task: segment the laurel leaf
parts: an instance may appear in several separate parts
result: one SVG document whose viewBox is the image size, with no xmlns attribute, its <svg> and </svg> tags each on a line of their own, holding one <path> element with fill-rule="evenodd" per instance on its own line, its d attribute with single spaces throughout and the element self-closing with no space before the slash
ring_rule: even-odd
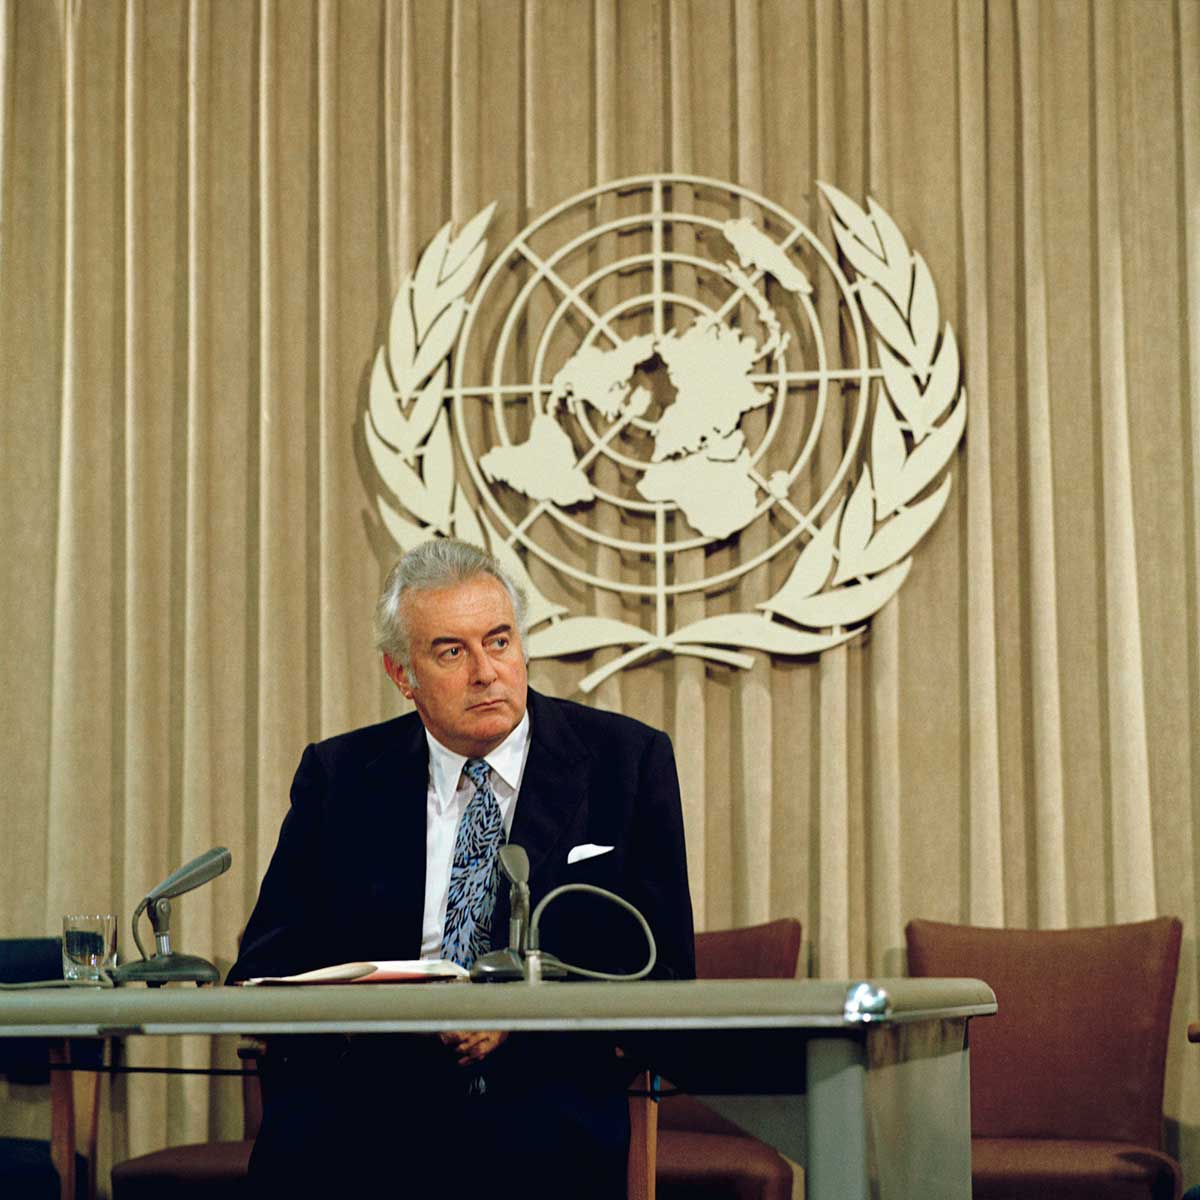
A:
<svg viewBox="0 0 1200 1200">
<path fill-rule="evenodd" d="M 370 415 L 380 436 L 394 447 L 399 447 L 405 443 L 408 424 L 400 410 L 393 383 L 387 370 L 385 355 L 381 347 L 375 356 L 369 386 L 369 405 Z"/>
<path fill-rule="evenodd" d="M 410 380 L 411 369 L 416 353 L 416 339 L 411 310 L 412 280 L 406 280 L 398 290 L 390 316 L 388 341 L 390 365 L 397 389 L 403 399 L 407 397 L 413 385 L 420 380 Z"/>
<path fill-rule="evenodd" d="M 877 259 L 882 261 L 883 247 L 879 240 L 875 227 L 866 213 L 857 203 L 834 186 L 823 182 L 818 185 L 830 205 L 837 219 L 849 234 L 874 254 Z M 840 244 L 842 240 L 835 225 L 834 232 Z"/>
<path fill-rule="evenodd" d="M 850 633 L 821 635 L 794 629 L 775 621 L 741 612 L 720 615 L 700 620 L 677 631 L 668 639 L 670 644 L 709 643 L 732 645 L 774 653 L 800 655 L 817 653 L 851 637 Z"/>
<path fill-rule="evenodd" d="M 834 230 L 839 248 L 856 273 L 866 280 L 875 281 L 884 273 L 884 265 L 879 257 L 856 237 L 843 227 L 835 225 Z"/>
<path fill-rule="evenodd" d="M 429 493 L 432 509 L 438 515 L 431 522 L 442 532 L 449 533 L 455 477 L 451 439 L 447 412 L 443 409 L 439 413 L 432 432 L 426 443 L 423 458 L 423 478 Z"/>
<path fill-rule="evenodd" d="M 456 275 L 468 259 L 476 255 L 482 256 L 481 248 L 487 248 L 484 238 L 498 203 L 493 202 L 474 216 L 467 222 L 447 249 L 441 277 L 443 285 L 447 284 L 452 276 Z"/>
<path fill-rule="evenodd" d="M 888 394 L 903 418 L 911 426 L 918 424 L 923 414 L 921 393 L 910 369 L 895 356 L 881 339 L 876 339 L 876 350 Z"/>
<path fill-rule="evenodd" d="M 819 628 L 850 625 L 865 620 L 880 609 L 902 585 L 912 564 L 911 558 L 866 581 L 813 596 L 800 601 L 785 614 L 798 623 Z"/>
<path fill-rule="evenodd" d="M 883 256 L 887 264 L 890 282 L 883 286 L 902 312 L 907 312 L 912 284 L 912 265 L 908 243 L 888 213 L 873 198 L 868 197 L 868 209 L 883 248 Z"/>
<path fill-rule="evenodd" d="M 395 469 L 401 458 L 393 445 L 384 440 L 375 425 L 373 418 L 369 413 L 364 423 L 364 435 L 368 450 L 375 465 L 384 482 L 392 492 L 397 491 Z"/>
<path fill-rule="evenodd" d="M 514 582 L 519 586 L 526 596 L 526 618 L 528 627 L 533 628 L 545 621 L 568 611 L 565 607 L 549 600 L 535 585 L 522 560 L 510 544 L 500 537 L 493 534 L 491 551 Z"/>
<path fill-rule="evenodd" d="M 432 320 L 445 306 L 445 298 L 440 295 L 440 280 L 450 239 L 451 223 L 447 223 L 438 230 L 421 255 L 413 279 L 413 306 L 418 342 L 424 342 Z"/>
<path fill-rule="evenodd" d="M 835 586 L 866 572 L 857 563 L 869 542 L 874 528 L 874 494 L 869 466 L 864 466 L 862 473 L 847 504 L 838 539 L 839 563 L 833 581 Z"/>
<path fill-rule="evenodd" d="M 905 503 L 923 490 L 946 464 L 962 436 L 966 417 L 965 397 L 960 393 L 959 401 L 947 420 L 933 431 L 908 457 L 901 474 L 896 495 L 895 507 Z M 892 510 L 881 505 L 881 514 Z"/>
<path fill-rule="evenodd" d="M 934 361 L 929 381 L 924 393 L 918 421 L 913 424 L 913 436 L 919 441 L 933 428 L 955 397 L 960 375 L 960 361 L 956 338 L 948 323 L 944 328 L 942 343 Z"/>
<path fill-rule="evenodd" d="M 448 354 L 458 333 L 465 310 L 465 302 L 459 297 L 445 308 L 436 319 L 420 344 L 412 372 L 412 386 L 416 385 L 426 378 Z"/>
<path fill-rule="evenodd" d="M 881 519 L 895 511 L 904 502 L 900 497 L 902 476 L 906 459 L 904 436 L 886 395 L 882 391 L 877 394 L 871 439 L 871 465 L 873 474 L 876 504 L 876 517 Z"/>
<path fill-rule="evenodd" d="M 455 488 L 452 523 L 453 535 L 457 539 L 477 546 L 485 551 L 489 549 L 489 543 L 483 527 L 475 511 L 468 502 L 465 490 L 458 484 Z"/>
<path fill-rule="evenodd" d="M 845 501 L 841 501 L 833 514 L 811 540 L 799 557 L 788 578 L 778 592 L 766 602 L 758 605 L 760 609 L 789 616 L 795 604 L 819 591 L 828 579 L 833 564 L 836 533 Z"/>
<path fill-rule="evenodd" d="M 939 323 L 939 311 L 936 289 L 924 258 L 918 254 L 914 258 L 914 275 L 909 323 L 912 331 L 915 353 L 911 364 L 924 382 L 928 375 L 929 365 L 933 359 Z"/>
<path fill-rule="evenodd" d="M 575 617 L 559 621 L 529 635 L 527 650 L 532 658 L 552 657 L 595 650 L 609 646 L 633 644 L 638 645 L 654 641 L 655 637 L 639 627 L 612 618 L 590 617 Z"/>
<path fill-rule="evenodd" d="M 381 439 L 372 421 L 368 419 L 364 426 L 365 438 L 374 463 L 387 488 L 415 515 L 423 521 L 444 530 L 432 499 L 417 473 L 404 462 L 400 453 Z"/>
<path fill-rule="evenodd" d="M 901 512 L 879 527 L 858 562 L 858 575 L 869 575 L 877 573 L 908 555 L 925 535 L 944 509 L 951 488 L 951 476 L 947 475 L 937 490 L 925 499 Z"/>
<path fill-rule="evenodd" d="M 405 553 L 427 539 L 429 535 L 428 529 L 414 524 L 403 517 L 381 497 L 376 497 L 377 508 L 385 526 L 401 554 Z"/>
<path fill-rule="evenodd" d="M 444 363 L 436 370 L 428 383 L 418 394 L 408 419 L 409 434 L 414 451 L 426 438 L 443 406 L 448 364 Z"/>
<path fill-rule="evenodd" d="M 900 311 L 884 291 L 877 285 L 867 282 L 861 286 L 859 293 L 864 309 L 876 330 L 897 352 L 903 361 L 912 362 L 914 347 L 908 326 Z"/>
<path fill-rule="evenodd" d="M 488 245 L 486 241 L 482 241 L 473 249 L 457 271 L 446 279 L 442 286 L 443 293 L 451 293 L 455 295 L 464 294 L 477 273 L 485 255 Z"/>
</svg>

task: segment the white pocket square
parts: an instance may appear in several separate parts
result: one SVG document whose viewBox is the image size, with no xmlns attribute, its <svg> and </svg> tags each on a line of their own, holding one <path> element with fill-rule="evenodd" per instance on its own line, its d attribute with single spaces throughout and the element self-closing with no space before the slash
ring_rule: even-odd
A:
<svg viewBox="0 0 1200 1200">
<path fill-rule="evenodd" d="M 587 843 L 575 846 L 568 852 L 567 859 L 568 865 L 610 852 L 615 847 Z"/>
</svg>

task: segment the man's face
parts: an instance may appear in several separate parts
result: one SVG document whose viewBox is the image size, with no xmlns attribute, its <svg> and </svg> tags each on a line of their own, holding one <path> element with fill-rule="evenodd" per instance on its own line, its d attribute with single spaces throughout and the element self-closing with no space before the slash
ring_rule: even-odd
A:
<svg viewBox="0 0 1200 1200">
<path fill-rule="evenodd" d="M 385 668 L 402 693 L 414 702 L 426 729 L 445 747 L 468 757 L 482 757 L 502 742 L 525 715 L 528 682 L 525 661 L 510 599 L 504 587 L 492 575 L 483 574 L 448 588 L 411 591 L 403 600 L 410 641 L 411 673 L 385 655 Z"/>
</svg>

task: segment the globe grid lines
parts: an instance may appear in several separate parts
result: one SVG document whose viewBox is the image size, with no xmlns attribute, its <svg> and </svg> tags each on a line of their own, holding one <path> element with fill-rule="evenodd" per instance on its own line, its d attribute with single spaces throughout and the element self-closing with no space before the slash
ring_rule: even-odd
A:
<svg viewBox="0 0 1200 1200">
<path fill-rule="evenodd" d="M 577 197 L 522 230 L 497 257 L 477 290 L 459 341 L 467 345 L 474 330 L 476 312 L 498 273 L 521 259 L 532 268 L 512 300 L 490 353 L 492 382 L 473 386 L 464 381 L 461 355 L 453 391 L 459 443 L 476 486 L 511 544 L 520 544 L 554 568 L 590 585 L 628 594 L 654 595 L 664 589 L 669 596 L 724 586 L 785 549 L 804 533 L 812 534 L 821 513 L 846 476 L 861 440 L 870 381 L 879 371 L 871 368 L 858 312 L 853 317 L 858 366 L 830 367 L 818 317 L 805 296 L 802 311 L 820 360 L 817 370 L 754 371 L 748 378 L 771 387 L 772 421 L 754 449 L 753 468 L 767 452 L 783 419 L 790 392 L 797 386 L 817 386 L 818 406 L 803 447 L 786 472 L 787 488 L 781 496 L 755 468 L 746 474 L 760 496 L 741 528 L 776 506 L 795 523 L 762 554 L 711 577 L 680 583 L 663 579 L 662 531 L 665 513 L 681 511 L 672 500 L 643 501 L 611 493 L 592 483 L 594 500 L 657 519 L 654 543 L 614 538 L 579 521 L 552 500 L 530 496 L 531 506 L 522 515 L 510 514 L 493 494 L 490 480 L 482 477 L 462 419 L 466 397 L 489 400 L 496 444 L 512 445 L 505 408 L 518 401 L 536 412 L 548 412 L 555 389 L 546 367 L 547 347 L 570 312 L 579 312 L 588 324 L 582 344 L 595 344 L 602 335 L 616 347 L 625 341 L 615 327 L 623 311 L 651 308 L 655 330 L 665 330 L 665 308 L 673 302 L 716 319 L 747 299 L 759 314 L 770 303 L 756 291 L 768 272 L 760 269 L 733 277 L 714 259 L 666 248 L 665 226 L 677 222 L 720 233 L 724 222 L 705 215 L 662 209 L 625 214 L 599 226 L 592 225 L 548 253 L 538 252 L 530 241 L 557 217 L 587 197 Z M 831 383 L 855 385 L 856 418 L 836 473 L 815 504 L 803 513 L 789 501 L 790 490 L 809 460 L 825 419 L 826 397 Z M 531 529 L 543 514 L 589 542 L 657 562 L 654 585 L 607 579 L 568 564 L 542 549 Z M 656 281 L 664 279 L 668 265 L 717 274 L 729 290 L 717 308 L 683 293 L 668 293 L 661 287 L 622 300 L 619 306 L 597 309 L 589 298 L 611 275 L 647 266 Z M 558 293 L 557 304 L 543 324 L 528 382 L 508 383 L 505 378 L 506 360 L 520 323 L 527 320 L 533 294 L 544 285 Z M 631 470 L 645 470 L 646 462 L 621 453 L 613 444 L 635 417 L 623 412 L 603 433 L 598 431 L 584 402 L 571 405 L 573 418 L 587 443 L 576 464 L 586 471 L 602 453 Z M 620 231 L 644 232 L 650 228 L 654 250 L 626 255 L 601 264 L 580 280 L 568 281 L 560 269 L 591 244 Z M 843 298 L 851 286 L 827 249 L 794 218 L 756 196 L 756 207 L 784 218 L 785 231 L 777 245 L 789 249 L 804 237 L 831 273 Z M 680 537 L 665 545 L 670 554 L 712 545 L 717 539 L 698 533 L 693 537 Z M 655 196 L 661 196 L 662 181 L 650 180 Z M 735 195 L 742 189 L 722 184 L 720 191 Z"/>
</svg>

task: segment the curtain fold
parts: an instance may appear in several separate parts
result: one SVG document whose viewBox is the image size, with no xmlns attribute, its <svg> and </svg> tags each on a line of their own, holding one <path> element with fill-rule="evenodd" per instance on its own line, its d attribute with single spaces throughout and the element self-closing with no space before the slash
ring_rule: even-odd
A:
<svg viewBox="0 0 1200 1200">
<path fill-rule="evenodd" d="M 1019 54 L 1021 159 L 1020 168 L 1024 328 L 1021 347 L 1025 373 L 1026 503 L 1028 507 L 1029 637 L 1028 676 L 1032 702 L 1032 765 L 1034 776 L 1037 922 L 1046 928 L 1067 925 L 1064 794 L 1058 615 L 1055 592 L 1057 551 L 1054 523 L 1053 437 L 1048 356 L 1049 344 L 1045 241 L 1043 219 L 1042 123 L 1046 120 L 1042 104 L 1043 57 L 1038 27 L 1045 9 L 1034 0 L 1019 0 L 1017 37 Z"/>
<path fill-rule="evenodd" d="M 1113 803 L 1113 844 L 1124 850 L 1114 857 L 1114 915 L 1120 920 L 1144 919 L 1155 913 L 1155 897 L 1138 576 L 1128 418 L 1128 369 L 1124 341 L 1126 334 L 1121 207 L 1122 124 L 1119 117 L 1119 14 L 1109 2 L 1096 7 L 1094 30 L 1095 59 L 1096 211 L 1101 449 L 1104 471 L 1102 479 L 1108 717 Z"/>
<path fill-rule="evenodd" d="M 371 649 L 372 602 L 395 553 L 364 428 L 375 355 L 387 349 L 393 299 L 434 233 L 495 203 L 487 261 L 544 212 L 582 190 L 639 174 L 672 172 L 728 180 L 768 197 L 831 241 L 819 180 L 883 207 L 927 267 L 961 354 L 969 415 L 945 511 L 917 548 L 905 586 L 860 636 L 816 659 L 749 654 L 752 668 L 683 654 L 640 661 L 581 697 L 580 681 L 623 654 L 617 647 L 532 663 L 535 687 L 626 712 L 667 730 L 677 747 L 697 926 L 708 929 L 792 914 L 803 919 L 805 972 L 831 977 L 902 972 L 903 925 L 911 916 L 1051 928 L 1179 912 L 1194 940 L 1200 837 L 1200 9 L 1192 0 L 270 0 L 233 4 L 205 0 L 0 0 L 0 540 L 11 568 L 0 581 L 0 639 L 10 684 L 0 702 L 5 868 L 0 874 L 0 936 L 54 932 L 64 911 L 118 910 L 124 956 L 133 906 L 169 870 L 215 843 L 232 847 L 233 872 L 177 904 L 175 941 L 228 967 L 286 811 L 291 775 L 306 742 L 401 711 Z M 671 607 L 581 584 L 531 560 L 532 579 L 553 603 L 646 627 L 757 609 L 791 569 L 784 557 L 741 571 L 791 529 L 790 517 L 764 511 L 736 539 L 680 550 L 671 566 L 681 583 L 734 572 L 728 587 L 680 593 Z M 114 1084 L 104 1160 L 239 1129 L 236 1086 L 147 1076 Z M 653 569 L 616 543 L 690 534 L 681 515 L 654 530 L 634 514 L 600 506 L 573 514 L 583 531 L 537 525 L 546 547 L 605 579 L 645 585 Z M 1181 972 L 1167 1090 L 1171 1148 L 1200 1173 L 1200 1065 L 1181 1038 L 1200 983 L 1190 957 Z M 859 399 L 839 384 L 794 503 L 811 506 L 843 457 Z M 234 1065 L 226 1039 L 130 1041 L 131 1061 Z M 617 270 L 596 289 L 601 309 L 634 300 L 641 283 Z M 829 352 L 847 349 L 829 287 L 814 300 Z M 0 1094 L 0 1132 L 22 1132 L 38 1113 Z M 711 213 L 704 187 L 676 186 L 670 200 L 678 213 Z M 679 265 L 672 281 L 681 295 L 710 286 L 701 268 Z M 528 313 L 535 329 L 562 300 L 534 289 Z M 612 221 L 629 200 L 605 191 L 592 216 Z M 517 370 L 534 369 L 537 333 L 513 348 Z M 675 249 L 706 253 L 700 235 L 678 223 Z M 625 467 L 597 460 L 596 481 L 618 489 Z M 596 249 L 586 270 L 615 266 L 624 246 Z M 483 373 L 495 346 L 470 347 L 470 371 Z M 492 420 L 479 404 L 464 419 L 481 438 Z M 587 220 L 567 213 L 554 236 L 583 234 Z M 768 426 L 761 410 L 741 426 L 753 444 Z"/>
<path fill-rule="evenodd" d="M 968 911 L 971 923 L 988 926 L 1004 925 L 1005 903 L 1002 868 L 1004 857 L 997 675 L 994 521 L 990 446 L 989 327 L 986 162 L 988 126 L 985 12 L 978 4 L 959 3 L 957 13 L 957 118 L 962 238 L 960 279 L 962 288 L 964 385 L 970 398 L 972 435 L 966 442 L 966 481 L 959 494 L 966 499 L 966 662 L 969 718 L 966 787 Z"/>
</svg>

